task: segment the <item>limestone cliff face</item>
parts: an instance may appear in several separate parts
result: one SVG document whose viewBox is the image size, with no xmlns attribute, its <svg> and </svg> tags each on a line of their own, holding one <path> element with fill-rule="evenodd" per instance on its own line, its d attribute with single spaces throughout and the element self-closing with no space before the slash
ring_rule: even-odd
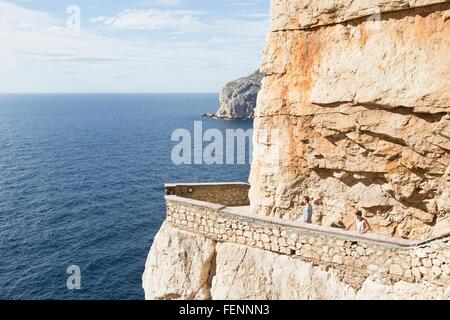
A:
<svg viewBox="0 0 450 320">
<path fill-rule="evenodd" d="M 215 242 L 200 235 L 179 230 L 165 223 L 158 234 L 147 261 L 143 282 L 147 299 L 157 300 L 164 299 L 208 299 L 229 300 L 254 299 L 265 300 L 269 299 L 300 300 L 347 299 L 449 299 L 450 289 L 429 283 L 414 284 L 402 281 L 387 283 L 376 276 L 369 276 L 363 283 L 356 286 L 352 283 L 352 279 L 345 279 L 335 270 L 313 265 L 295 258 L 239 244 Z"/>
<path fill-rule="evenodd" d="M 254 112 L 256 105 L 258 92 L 260 91 L 261 87 L 262 75 L 259 70 L 250 75 L 231 82 L 227 84 L 222 88 L 220 96 L 220 108 L 214 116 L 218 118 L 229 119 L 246 119 L 253 118 Z"/>
<path fill-rule="evenodd" d="M 392 1 L 380 0 L 374 1 L 272 0 L 271 34 L 265 50 L 262 71 L 264 78 L 256 110 L 254 163 L 252 167 L 250 198 L 254 213 L 296 219 L 301 210 L 301 198 L 305 195 L 313 196 L 316 207 L 315 222 L 327 225 L 340 222 L 347 225 L 352 208 L 363 208 L 376 232 L 391 236 L 415 239 L 424 239 L 450 231 L 450 54 L 450 1 Z"/>
<path fill-rule="evenodd" d="M 301 200 L 304 195 L 313 196 L 315 205 L 314 224 L 349 224 L 354 208 L 363 208 L 376 234 L 422 240 L 448 233 L 450 227 L 450 0 L 365 0 L 339 1 L 317 0 L 272 0 L 271 31 L 266 47 L 261 71 L 264 76 L 255 115 L 254 153 L 250 181 L 250 200 L 252 213 L 264 220 L 295 220 L 302 211 Z M 283 236 L 259 231 L 236 226 L 220 227 L 222 216 L 216 218 L 210 208 L 204 208 L 195 201 L 197 213 L 193 219 L 189 205 L 171 209 L 171 216 L 156 237 L 147 262 L 143 283 L 147 299 L 449 299 L 448 277 L 450 273 L 449 239 L 433 242 L 434 250 L 415 248 L 402 260 L 391 252 L 387 258 L 375 251 L 370 253 L 354 244 L 353 238 L 330 254 L 331 249 L 316 241 L 288 244 Z M 182 231 L 187 225 L 199 229 L 198 233 Z M 341 272 L 342 264 L 350 268 L 351 274 Z M 387 270 L 371 272 L 378 265 L 384 266 Z M 219 226 L 215 226 L 213 218 L 217 219 Z M 352 257 L 360 264 L 357 268 Z M 340 257 L 336 251 L 344 251 Z"/>
<path fill-rule="evenodd" d="M 202 236 L 190 233 L 181 232 L 164 223 L 159 232 L 154 239 L 154 243 L 149 253 L 143 277 L 143 286 L 146 295 L 146 299 L 162 299 L 166 300 L 181 299 L 201 299 L 205 300 L 210 298 L 210 292 L 209 276 L 215 251 L 215 242 Z"/>
</svg>

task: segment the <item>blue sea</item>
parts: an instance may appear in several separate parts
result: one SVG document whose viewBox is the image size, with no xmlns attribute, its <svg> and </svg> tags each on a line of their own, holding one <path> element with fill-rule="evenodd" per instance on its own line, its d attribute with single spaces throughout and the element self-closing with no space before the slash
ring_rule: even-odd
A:
<svg viewBox="0 0 450 320">
<path fill-rule="evenodd" d="M 153 239 L 165 217 L 164 182 L 248 181 L 249 165 L 173 165 L 171 159 L 171 151 L 176 142 L 171 141 L 171 133 L 180 127 L 193 131 L 194 121 L 203 121 L 203 129 L 216 128 L 221 130 L 241 128 L 246 130 L 252 127 L 252 121 L 225 121 L 201 118 L 202 113 L 215 111 L 218 105 L 218 94 L 92 94 L 80 95 L 63 94 L 59 95 L 0 95 L 0 299 L 144 299 L 141 281 L 147 255 Z M 72 265 L 79 266 L 81 271 L 81 290 L 67 289 L 67 268 Z"/>
</svg>

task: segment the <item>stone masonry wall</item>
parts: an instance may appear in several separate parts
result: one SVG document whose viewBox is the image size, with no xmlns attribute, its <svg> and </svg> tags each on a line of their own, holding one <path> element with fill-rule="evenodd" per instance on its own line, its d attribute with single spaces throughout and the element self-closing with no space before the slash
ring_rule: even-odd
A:
<svg viewBox="0 0 450 320">
<path fill-rule="evenodd" d="M 215 241 L 236 243 L 266 250 L 279 254 L 292 256 L 315 265 L 332 268 L 340 273 L 343 281 L 358 289 L 369 275 L 379 275 L 381 279 L 389 283 L 403 280 L 412 283 L 432 283 L 439 286 L 448 286 L 450 279 L 450 240 L 448 236 L 433 240 L 426 243 L 410 240 L 396 239 L 386 237 L 369 235 L 359 235 L 335 229 L 317 226 L 304 225 L 291 221 L 248 214 L 238 214 L 230 212 L 225 206 L 170 195 L 166 196 L 167 204 L 167 221 L 172 227 L 202 235 Z"/>
<path fill-rule="evenodd" d="M 205 183 L 199 184 L 192 183 L 188 184 L 166 184 L 166 195 L 176 195 L 182 197 L 219 204 L 227 206 L 245 206 L 249 205 L 249 200 L 248 195 L 250 187 L 248 183 Z"/>
</svg>

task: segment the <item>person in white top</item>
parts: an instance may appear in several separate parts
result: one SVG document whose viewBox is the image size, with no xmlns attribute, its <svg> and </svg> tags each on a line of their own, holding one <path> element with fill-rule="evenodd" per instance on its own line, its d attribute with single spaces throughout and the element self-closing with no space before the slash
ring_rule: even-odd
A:
<svg viewBox="0 0 450 320">
<path fill-rule="evenodd" d="M 350 230 L 353 226 L 354 224 L 356 227 L 356 231 L 361 234 L 367 233 L 367 232 L 371 230 L 371 227 L 369 223 L 366 218 L 363 217 L 362 211 L 358 210 L 355 214 L 355 220 L 350 226 L 346 228 L 346 230 Z"/>
</svg>

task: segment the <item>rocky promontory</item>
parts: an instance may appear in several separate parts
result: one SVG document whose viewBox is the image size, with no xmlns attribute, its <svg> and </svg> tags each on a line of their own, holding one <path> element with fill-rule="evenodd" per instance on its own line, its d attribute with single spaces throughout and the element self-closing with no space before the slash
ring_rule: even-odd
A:
<svg viewBox="0 0 450 320">
<path fill-rule="evenodd" d="M 262 75 L 259 70 L 250 75 L 228 83 L 222 88 L 220 95 L 220 109 L 214 114 L 205 114 L 204 116 L 226 119 L 248 119 L 253 118 L 254 110 L 256 106 L 258 93 L 261 89 Z"/>
</svg>

